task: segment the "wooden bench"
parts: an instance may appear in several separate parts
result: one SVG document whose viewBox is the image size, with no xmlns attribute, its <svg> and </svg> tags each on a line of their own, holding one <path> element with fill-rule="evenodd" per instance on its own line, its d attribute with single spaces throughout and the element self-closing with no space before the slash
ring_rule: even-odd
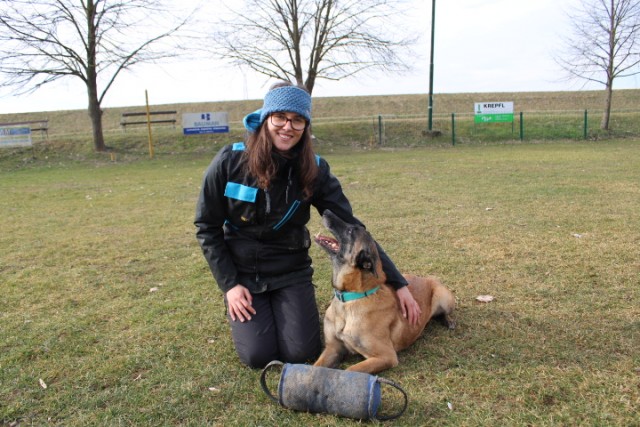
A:
<svg viewBox="0 0 640 427">
<path fill-rule="evenodd" d="M 121 114 L 121 120 L 120 124 L 122 128 L 126 131 L 126 126 L 137 125 L 146 125 L 147 121 L 146 117 L 148 112 L 126 112 Z M 175 129 L 176 122 L 176 117 L 177 111 L 150 111 L 148 115 L 152 116 L 149 123 L 154 124 L 172 124 Z M 169 116 L 171 115 L 174 117 L 168 118 L 153 118 L 156 116 Z M 144 116 L 144 120 L 136 120 L 135 118 L 139 118 Z M 132 121 L 130 118 L 134 118 Z"/>
<path fill-rule="evenodd" d="M 48 140 L 48 119 L 44 119 L 42 120 L 36 120 L 17 122 L 12 122 L 0 123 L 0 127 L 9 126 L 14 126 L 18 127 L 22 126 L 26 127 L 27 126 L 30 128 L 32 133 L 36 132 L 40 132 L 41 135 L 46 135 Z"/>
</svg>

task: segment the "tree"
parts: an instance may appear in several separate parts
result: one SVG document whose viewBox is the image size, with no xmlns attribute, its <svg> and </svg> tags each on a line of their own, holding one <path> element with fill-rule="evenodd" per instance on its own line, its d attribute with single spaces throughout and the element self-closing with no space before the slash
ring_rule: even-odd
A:
<svg viewBox="0 0 640 427">
<path fill-rule="evenodd" d="M 247 0 L 240 11 L 233 11 L 218 27 L 223 29 L 215 34 L 217 56 L 235 65 L 244 66 L 272 78 L 294 81 L 305 86 L 311 93 L 318 78 L 337 80 L 368 70 L 398 71 L 408 69 L 403 58 L 416 38 L 394 36 L 394 29 L 402 28 L 401 24 L 393 20 L 402 1 L 393 0 Z"/>
<path fill-rule="evenodd" d="M 605 85 L 605 107 L 600 127 L 604 130 L 608 130 L 612 103 L 614 79 L 640 74 L 640 3 L 636 0 L 583 0 L 581 7 L 572 14 L 572 35 L 564 40 L 565 50 L 557 61 L 570 77 Z"/>
<path fill-rule="evenodd" d="M 161 1 L 128 0 L 0 0 L 0 71 L 6 78 L 0 86 L 11 89 L 14 94 L 30 93 L 45 85 L 63 78 L 73 77 L 81 79 L 86 86 L 88 99 L 88 112 L 92 123 L 94 147 L 96 151 L 106 151 L 103 134 L 101 105 L 108 91 L 121 73 L 140 63 L 147 63 L 176 56 L 178 49 L 163 44 L 184 27 L 186 19 L 179 20 L 164 7 Z"/>
</svg>

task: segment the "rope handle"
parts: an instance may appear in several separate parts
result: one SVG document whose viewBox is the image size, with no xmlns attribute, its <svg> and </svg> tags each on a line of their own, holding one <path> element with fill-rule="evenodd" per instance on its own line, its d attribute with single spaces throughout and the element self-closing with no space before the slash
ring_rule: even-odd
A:
<svg viewBox="0 0 640 427">
<path fill-rule="evenodd" d="M 405 411 L 408 405 L 408 398 L 407 394 L 399 385 L 392 381 L 384 378 L 378 377 L 377 381 L 382 384 L 386 384 L 395 388 L 401 392 L 404 397 L 404 404 L 402 409 L 397 413 L 392 415 L 380 417 L 373 417 L 377 420 L 382 421 L 386 421 L 396 419 L 400 417 Z"/>
<path fill-rule="evenodd" d="M 263 390 L 267 395 L 270 399 L 277 403 L 280 403 L 278 399 L 271 392 L 268 388 L 266 384 L 266 374 L 269 369 L 276 365 L 284 366 L 285 363 L 275 360 L 265 366 L 261 374 L 260 380 L 261 386 Z"/>
</svg>

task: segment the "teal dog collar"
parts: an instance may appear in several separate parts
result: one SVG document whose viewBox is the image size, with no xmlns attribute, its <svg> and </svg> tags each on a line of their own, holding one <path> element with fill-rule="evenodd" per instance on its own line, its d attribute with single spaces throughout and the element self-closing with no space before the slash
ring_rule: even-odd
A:
<svg viewBox="0 0 640 427">
<path fill-rule="evenodd" d="M 360 299 L 376 293 L 381 287 L 378 286 L 370 290 L 363 292 L 343 292 L 338 290 L 334 290 L 335 297 L 342 302 L 347 302 Z"/>
</svg>

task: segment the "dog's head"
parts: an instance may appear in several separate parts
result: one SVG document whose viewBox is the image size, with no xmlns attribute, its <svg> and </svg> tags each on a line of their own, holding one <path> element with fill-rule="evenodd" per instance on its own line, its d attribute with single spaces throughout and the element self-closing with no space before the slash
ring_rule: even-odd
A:
<svg viewBox="0 0 640 427">
<path fill-rule="evenodd" d="M 344 289 L 349 286 L 345 282 L 346 276 L 355 271 L 369 274 L 377 279 L 379 275 L 378 270 L 379 256 L 375 242 L 370 234 L 362 226 L 346 223 L 328 209 L 323 212 L 323 224 L 336 238 L 319 235 L 315 236 L 315 242 L 330 255 L 333 265 L 333 286 L 340 290 L 356 290 L 354 289 Z"/>
</svg>

